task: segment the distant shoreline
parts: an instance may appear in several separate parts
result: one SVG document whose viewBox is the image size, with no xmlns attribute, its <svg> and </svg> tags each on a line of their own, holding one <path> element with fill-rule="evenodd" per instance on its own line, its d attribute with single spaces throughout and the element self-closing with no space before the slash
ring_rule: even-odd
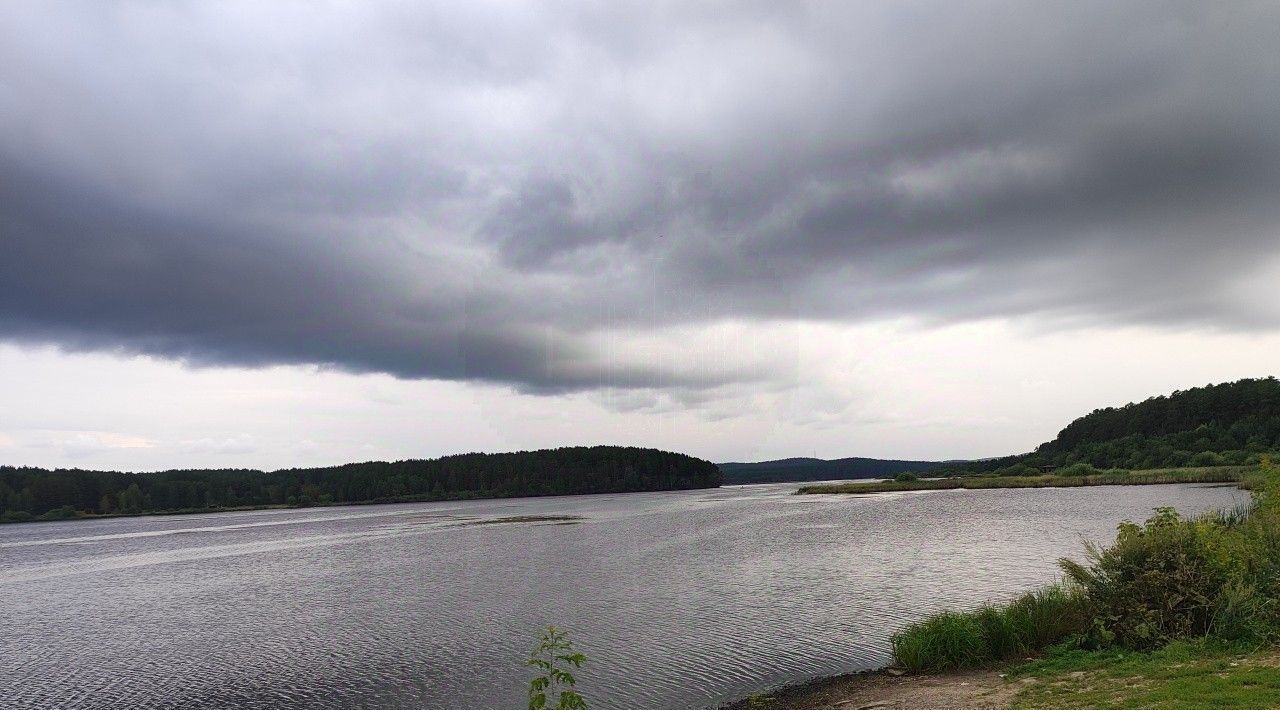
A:
<svg viewBox="0 0 1280 710">
<path fill-rule="evenodd" d="M 507 495 L 458 495 L 444 498 L 436 497 L 409 496 L 391 499 L 352 501 L 320 502 L 309 504 L 272 504 L 245 506 L 158 510 L 152 510 L 130 513 L 115 512 L 106 514 L 78 512 L 64 517 L 36 517 L 28 519 L 0 519 L 0 525 L 81 521 L 154 516 L 174 516 L 276 510 L 308 510 L 355 506 L 388 505 L 399 505 L 419 503 L 439 503 L 496 500 L 509 500 L 521 498 L 564 498 L 593 495 L 618 495 L 634 493 L 666 493 L 702 490 L 714 490 L 718 487 L 684 488 L 626 491 L 603 491 L 576 493 L 558 493 Z"/>
<path fill-rule="evenodd" d="M 1244 483 L 1247 488 L 1247 479 L 1258 471 L 1258 466 L 1222 466 L 1211 467 L 1108 472 L 1095 475 L 1061 475 L 1050 473 L 1037 476 L 1013 476 L 973 475 L 921 480 L 854 482 L 801 486 L 796 494 L 868 494 L 932 490 L 1076 487 L 1118 485 L 1150 485 L 1192 483 Z"/>
<path fill-rule="evenodd" d="M 682 454 L 638 447 L 600 445 L 491 454 L 471 453 L 436 458 L 362 462 L 332 466 L 264 471 L 253 469 L 177 469 L 145 473 L 76 469 L 0 466 L 0 523 L 148 514 L 171 514 L 352 504 L 394 503 L 714 488 L 724 479 L 716 464 Z"/>
</svg>

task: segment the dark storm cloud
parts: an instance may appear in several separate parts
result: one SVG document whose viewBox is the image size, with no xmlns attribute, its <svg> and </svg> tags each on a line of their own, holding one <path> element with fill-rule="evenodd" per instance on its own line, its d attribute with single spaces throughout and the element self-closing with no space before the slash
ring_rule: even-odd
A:
<svg viewBox="0 0 1280 710">
<path fill-rule="evenodd" d="M 204 364 L 306 363 L 414 377 L 503 382 L 530 391 L 663 387 L 692 391 L 771 376 L 757 367 L 713 372 L 627 350 L 627 335 L 725 318 L 859 320 L 900 315 L 941 322 L 990 317 L 1028 317 L 1047 326 L 1103 323 L 1274 330 L 1278 312 L 1238 286 L 1276 266 L 1280 179 L 1279 11 L 1273 4 L 1156 2 L 1047 4 L 990 3 L 558 5 L 548 9 L 367 4 L 318 13 L 306 5 L 9 5 L 0 48 L 0 339 L 150 354 Z"/>
<path fill-rule="evenodd" d="M 355 371 L 379 371 L 405 376 L 515 383 L 527 391 L 551 392 L 590 387 L 639 387 L 659 381 L 690 387 L 713 386 L 722 380 L 595 363 L 571 343 L 553 343 L 559 362 L 548 362 L 548 336 L 515 321 L 505 293 L 493 293 L 484 284 L 459 282 L 429 268 L 397 268 L 393 251 L 371 251 L 306 234 L 273 232 L 261 228 L 248 235 L 228 227 L 228 221 L 161 214 L 147 208 L 117 203 L 97 191 L 58 183 L 54 179 L 9 165 L 0 167 L 0 212 L 6 258 L 0 261 L 0 330 L 19 339 L 56 342 L 71 350 L 114 350 L 178 358 L 197 364 L 269 365 L 289 362 L 332 365 Z"/>
</svg>

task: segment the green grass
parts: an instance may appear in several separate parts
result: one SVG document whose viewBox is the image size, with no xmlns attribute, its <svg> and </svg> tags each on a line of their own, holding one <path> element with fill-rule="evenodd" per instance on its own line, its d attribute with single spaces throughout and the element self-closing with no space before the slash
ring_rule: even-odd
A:
<svg viewBox="0 0 1280 710">
<path fill-rule="evenodd" d="M 1026 593 L 1006 604 L 985 606 L 974 611 L 939 613 L 911 625 L 893 637 L 892 645 L 895 664 L 911 672 L 937 672 L 988 665 L 1021 656 L 1085 631 L 1090 623 L 1093 613 L 1079 588 L 1055 585 Z"/>
<path fill-rule="evenodd" d="M 982 625 L 974 613 L 944 612 L 932 616 L 911 626 L 892 640 L 894 657 L 896 664 L 911 672 L 936 672 L 984 664 L 990 660 L 990 654 Z"/>
<path fill-rule="evenodd" d="M 1207 639 L 1174 642 L 1159 650 L 1147 653 L 1112 650 L 1091 652 L 1065 648 L 1054 649 L 1042 659 L 1010 670 L 1009 679 L 1026 683 L 1013 703 L 1014 710 L 1051 710 L 1071 708 L 1156 708 L 1176 710 L 1207 708 L 1249 708 L 1280 707 L 1280 657 L 1275 650 L 1257 650 Z"/>
<path fill-rule="evenodd" d="M 1114 470 L 1095 475 L 1065 475 L 1047 474 L 1035 476 L 1003 476 L 983 475 L 961 476 L 929 480 L 856 482 L 803 486 L 797 490 L 797 494 L 867 494 L 889 492 L 931 490 L 1068 487 L 1112 485 L 1142 485 L 1188 483 L 1237 483 L 1250 488 L 1253 476 L 1259 468 L 1255 466 L 1222 466 L 1216 467 L 1142 470 L 1138 471 Z"/>
</svg>

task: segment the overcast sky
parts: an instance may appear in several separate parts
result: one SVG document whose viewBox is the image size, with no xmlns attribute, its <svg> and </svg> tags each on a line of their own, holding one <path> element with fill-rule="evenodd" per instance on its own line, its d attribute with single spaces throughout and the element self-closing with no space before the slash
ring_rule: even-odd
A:
<svg viewBox="0 0 1280 710">
<path fill-rule="evenodd" d="M 0 5 L 0 463 L 145 469 L 179 466 L 289 466 L 591 443 L 654 445 L 721 461 L 796 455 L 958 458 L 1027 451 L 1087 410 L 1210 382 L 1275 374 L 1280 352 L 1280 6 L 1273 2 L 643 2 L 63 3 L 41 0 Z"/>
</svg>

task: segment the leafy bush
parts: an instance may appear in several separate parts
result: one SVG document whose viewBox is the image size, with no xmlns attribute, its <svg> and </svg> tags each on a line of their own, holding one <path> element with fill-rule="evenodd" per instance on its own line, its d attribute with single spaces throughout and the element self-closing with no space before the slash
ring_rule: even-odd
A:
<svg viewBox="0 0 1280 710">
<path fill-rule="evenodd" d="M 993 471 L 993 475 L 1010 477 L 1011 476 L 1036 476 L 1041 474 L 1040 469 L 1023 463 L 1017 463 L 1012 465 Z"/>
<path fill-rule="evenodd" d="M 1096 646 L 1113 645 L 1148 650 L 1178 639 L 1212 636 L 1228 640 L 1261 642 L 1276 637 L 1280 627 L 1280 491 L 1277 481 L 1280 473 L 1264 460 L 1260 477 L 1252 481 L 1255 499 L 1249 508 L 1211 514 L 1194 519 L 1181 518 L 1172 508 L 1160 508 L 1143 524 L 1121 523 L 1114 545 L 1104 548 L 1089 544 L 1086 549 L 1086 565 L 1064 559 L 1060 563 L 1068 577 L 1083 588 L 1097 611 L 1087 641 Z"/>
<path fill-rule="evenodd" d="M 1238 450 L 1230 450 L 1222 453 L 1222 458 L 1227 465 L 1242 465 L 1246 463 L 1250 456 L 1248 451 L 1236 449 Z"/>
<path fill-rule="evenodd" d="M 1121 524 L 1115 544 L 1105 549 L 1092 544 L 1086 546 L 1087 567 L 1071 560 L 1062 560 L 1061 565 L 1069 577 L 1083 587 L 1098 609 L 1095 632 L 1100 644 L 1116 643 L 1129 648 L 1153 648 L 1173 639 L 1205 635 L 1210 629 L 1218 598 L 1233 576 L 1230 561 L 1213 555 L 1210 538 L 1217 532 L 1212 524 L 1200 525 L 1181 520 L 1172 508 L 1161 508 L 1142 526 L 1128 522 Z"/>
<path fill-rule="evenodd" d="M 540 669 L 542 673 L 530 681 L 528 710 L 587 710 L 587 705 L 584 698 L 575 690 L 576 680 L 566 667 L 580 668 L 587 658 L 582 654 L 575 652 L 566 634 L 550 625 L 543 634 L 538 645 L 531 654 L 527 665 Z"/>
<path fill-rule="evenodd" d="M 36 519 L 43 521 L 65 520 L 77 517 L 77 513 L 76 509 L 69 505 L 47 511 Z"/>
<path fill-rule="evenodd" d="M 899 482 L 911 482 L 919 480 L 919 476 L 910 472 L 900 472 L 894 477 L 894 481 Z"/>
<path fill-rule="evenodd" d="M 1069 476 L 1073 477 L 1093 475 L 1098 475 L 1103 474 L 1101 470 L 1088 463 L 1078 463 L 1055 470 L 1055 474 L 1059 476 Z"/>
<path fill-rule="evenodd" d="M 1191 466 L 1199 467 L 1216 466 L 1226 465 L 1228 462 L 1223 455 L 1212 451 L 1202 451 L 1192 456 L 1189 462 Z"/>
</svg>

